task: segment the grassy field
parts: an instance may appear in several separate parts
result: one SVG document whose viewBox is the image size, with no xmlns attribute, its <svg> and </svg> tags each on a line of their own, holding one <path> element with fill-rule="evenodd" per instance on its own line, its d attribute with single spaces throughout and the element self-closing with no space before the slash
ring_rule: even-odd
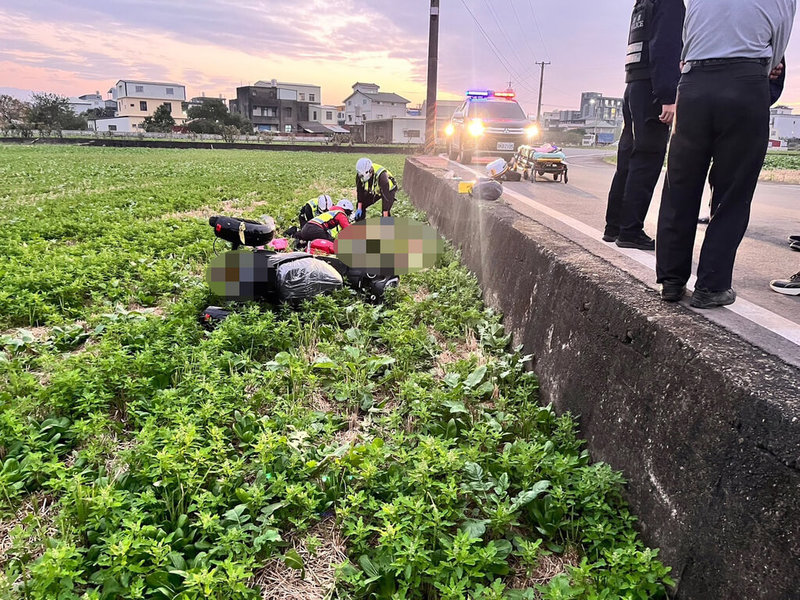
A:
<svg viewBox="0 0 800 600">
<path fill-rule="evenodd" d="M 636 537 L 633 518 L 621 498 L 623 477 L 603 463 L 592 463 L 578 436 L 574 420 L 537 404 L 537 379 L 523 368 L 528 358 L 510 348 L 498 315 L 483 307 L 477 283 L 450 252 L 438 268 L 408 276 L 383 305 L 370 305 L 347 290 L 306 303 L 300 310 L 251 304 L 210 333 L 198 326 L 198 311 L 213 301 L 201 274 L 214 244 L 206 216 L 218 212 L 253 217 L 268 213 L 286 228 L 304 200 L 321 192 L 352 197 L 354 157 L 332 154 L 37 147 L 0 147 L 0 196 L 6 225 L 0 243 L 0 566 L 0 597 L 40 599 L 391 599 L 639 599 L 664 597 L 668 571 Z M 403 157 L 375 157 L 401 177 Z M 415 215 L 402 193 L 396 214 Z"/>
</svg>

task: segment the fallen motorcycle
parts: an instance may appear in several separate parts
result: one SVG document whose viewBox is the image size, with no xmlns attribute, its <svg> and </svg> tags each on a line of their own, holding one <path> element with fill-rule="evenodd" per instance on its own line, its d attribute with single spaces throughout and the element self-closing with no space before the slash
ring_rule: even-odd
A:
<svg viewBox="0 0 800 600">
<path fill-rule="evenodd" d="M 370 302 L 381 301 L 387 289 L 398 287 L 400 277 L 375 274 L 363 269 L 351 268 L 335 256 L 333 243 L 323 240 L 314 240 L 304 251 L 288 251 L 289 243 L 283 238 L 275 238 L 275 225 L 271 218 L 265 218 L 265 223 L 218 215 L 208 219 L 216 237 L 231 244 L 233 251 L 216 258 L 209 267 L 209 280 L 214 294 L 227 300 L 253 300 L 274 303 L 287 303 L 296 307 L 304 300 L 348 286 L 364 295 Z M 208 306 L 199 318 L 204 325 L 211 326 L 225 319 L 232 311 L 216 306 Z M 249 248 L 250 252 L 242 252 L 243 247 Z M 224 262 L 215 266 L 217 259 Z"/>
</svg>

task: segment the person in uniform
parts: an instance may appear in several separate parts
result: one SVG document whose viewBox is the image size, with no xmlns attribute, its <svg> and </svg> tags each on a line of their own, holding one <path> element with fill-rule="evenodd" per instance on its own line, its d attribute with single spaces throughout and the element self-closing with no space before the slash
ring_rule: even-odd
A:
<svg viewBox="0 0 800 600">
<path fill-rule="evenodd" d="M 673 302 L 682 299 L 692 268 L 692 257 L 702 194 L 710 162 L 714 161 L 713 178 L 712 217 L 707 227 L 697 270 L 697 280 L 690 304 L 697 308 L 711 308 L 732 304 L 737 296 L 731 285 L 736 252 L 747 228 L 752 198 L 763 163 L 769 135 L 770 77 L 779 66 L 787 46 L 796 10 L 796 0 L 689 0 L 685 20 L 682 74 L 678 89 L 677 122 L 670 146 L 667 172 L 658 219 L 656 254 L 656 275 L 663 300 Z"/>
<path fill-rule="evenodd" d="M 319 239 L 333 241 L 338 237 L 339 233 L 350 225 L 349 216 L 353 211 L 353 205 L 349 200 L 343 199 L 329 210 L 309 220 L 299 231 L 295 236 L 299 241 L 308 242 Z"/>
<path fill-rule="evenodd" d="M 358 160 L 356 164 L 357 175 L 356 180 L 357 206 L 354 216 L 355 221 L 366 219 L 366 208 L 380 201 L 382 202 L 382 216 L 388 217 L 394 203 L 398 186 L 394 177 L 390 171 L 384 167 L 372 162 L 369 158 L 363 157 Z"/>
<path fill-rule="evenodd" d="M 685 11 L 683 0 L 637 0 L 633 10 L 628 41 L 626 64 L 626 87 L 623 106 L 624 129 L 619 141 L 616 172 L 609 192 L 603 241 L 615 242 L 619 247 L 651 250 L 655 248 L 654 240 L 644 232 L 644 222 L 663 164 L 671 125 L 675 111 L 676 93 L 680 72 L 681 37 Z"/>
<path fill-rule="evenodd" d="M 322 194 L 315 198 L 310 199 L 301 209 L 298 215 L 298 218 L 301 228 L 310 220 L 330 210 L 334 204 L 330 196 L 326 194 Z"/>
</svg>

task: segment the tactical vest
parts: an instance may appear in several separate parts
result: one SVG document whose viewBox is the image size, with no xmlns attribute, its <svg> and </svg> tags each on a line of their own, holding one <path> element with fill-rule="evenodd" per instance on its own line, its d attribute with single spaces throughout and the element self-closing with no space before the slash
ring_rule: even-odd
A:
<svg viewBox="0 0 800 600">
<path fill-rule="evenodd" d="M 380 175 L 385 171 L 389 179 L 389 189 L 391 190 L 397 187 L 396 182 L 391 172 L 387 169 L 379 164 L 373 163 L 374 175 L 366 184 L 365 188 L 368 193 L 374 195 L 380 195 L 379 179 Z"/>
<path fill-rule="evenodd" d="M 651 0 L 637 0 L 632 14 L 625 66 L 626 72 L 626 83 L 638 80 L 650 79 L 650 67 L 649 44 L 652 38 L 652 25 L 655 1 Z"/>
<path fill-rule="evenodd" d="M 345 214 L 343 210 L 339 209 L 328 211 L 323 213 L 311 220 L 309 222 L 328 230 L 332 238 L 336 238 L 341 231 L 341 227 L 335 219 L 336 215 L 339 213 Z"/>
</svg>

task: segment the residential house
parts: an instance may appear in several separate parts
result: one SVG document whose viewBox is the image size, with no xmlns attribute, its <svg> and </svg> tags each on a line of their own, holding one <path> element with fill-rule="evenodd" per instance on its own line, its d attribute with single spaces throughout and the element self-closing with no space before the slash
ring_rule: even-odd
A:
<svg viewBox="0 0 800 600">
<path fill-rule="evenodd" d="M 117 119 L 116 126 L 118 131 L 143 131 L 142 125 L 146 117 L 152 116 L 161 105 L 167 105 L 176 124 L 181 125 L 187 120 L 182 106 L 186 99 L 185 86 L 179 84 L 129 80 L 119 80 L 113 88 L 112 96 L 117 105 Z M 100 119 L 97 124 L 99 132 L 106 129 L 100 129 Z"/>
<path fill-rule="evenodd" d="M 340 133 L 348 133 L 348 130 L 339 125 L 339 116 L 340 112 L 337 106 L 325 105 L 311 105 L 309 108 L 309 121 L 299 123 L 301 129 L 309 133 L 319 133 L 323 134 Z"/>
<path fill-rule="evenodd" d="M 230 101 L 230 109 L 232 113 L 242 114 L 252 122 L 257 131 L 281 133 L 294 133 L 302 130 L 300 123 L 310 122 L 309 112 L 312 105 L 318 107 L 321 95 L 321 86 L 302 84 L 283 83 L 273 79 L 269 81 L 258 81 L 253 85 L 236 88 L 236 99 Z"/>
<path fill-rule="evenodd" d="M 787 140 L 800 138 L 800 115 L 794 115 L 791 107 L 780 105 L 770 108 L 770 139 Z"/>
<path fill-rule="evenodd" d="M 345 99 L 345 126 L 359 125 L 366 120 L 390 119 L 396 117 L 402 117 L 406 115 L 406 106 L 410 101 L 394 93 L 383 93 L 377 84 L 356 82 L 352 87 L 353 93 Z"/>
<path fill-rule="evenodd" d="M 79 96 L 69 98 L 69 104 L 75 114 L 81 114 L 86 112 L 91 109 L 97 109 L 101 110 L 106 108 L 106 102 L 98 90 L 93 94 L 86 94 Z"/>
<path fill-rule="evenodd" d="M 186 111 L 193 107 L 199 107 L 204 102 L 210 100 L 218 100 L 222 102 L 227 108 L 228 104 L 228 100 L 224 98 L 220 93 L 218 97 L 206 96 L 204 92 L 200 97 L 194 97 L 190 99 L 185 103 L 185 107 Z"/>
</svg>

